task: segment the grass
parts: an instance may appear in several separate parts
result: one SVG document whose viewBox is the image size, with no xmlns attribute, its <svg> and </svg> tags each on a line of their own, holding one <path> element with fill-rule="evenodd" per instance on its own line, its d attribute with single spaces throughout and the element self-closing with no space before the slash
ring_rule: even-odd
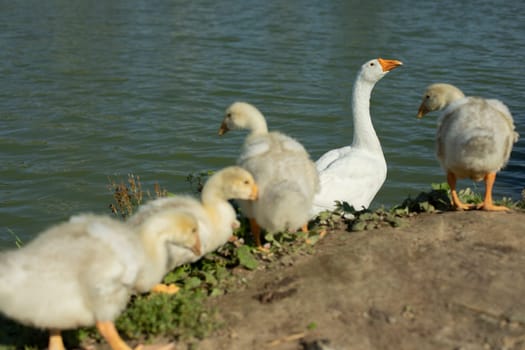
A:
<svg viewBox="0 0 525 350">
<path fill-rule="evenodd" d="M 136 208 L 142 204 L 146 200 L 163 197 L 169 195 L 168 191 L 160 187 L 158 183 L 154 183 L 153 195 L 148 191 L 144 192 L 142 189 L 142 184 L 140 180 L 140 177 L 133 174 L 129 174 L 126 183 L 122 179 L 118 181 L 108 176 L 109 183 L 108 188 L 112 192 L 114 201 L 108 206 L 113 214 L 122 218 L 126 218 L 132 215 Z"/>
<path fill-rule="evenodd" d="M 8 232 L 12 237 L 17 248 L 21 248 L 22 247 L 24 243 L 22 239 L 12 230 L 8 228 Z"/>
<path fill-rule="evenodd" d="M 321 213 L 317 219 L 311 223 L 311 230 L 308 234 L 283 232 L 265 235 L 267 252 L 262 252 L 254 246 L 247 220 L 239 215 L 241 227 L 235 231 L 236 240 L 227 243 L 215 252 L 208 254 L 193 264 L 180 266 L 166 275 L 163 282 L 176 284 L 182 288 L 176 295 L 147 294 L 134 296 L 116 322 L 119 333 L 131 343 L 148 342 L 158 338 L 185 341 L 191 349 L 198 339 L 202 339 L 222 326 L 215 311 L 207 306 L 207 300 L 242 287 L 246 284 L 245 274 L 238 271 L 263 269 L 278 264 L 284 264 L 294 254 L 312 254 L 321 230 L 363 231 L 382 227 L 401 227 L 409 223 L 407 218 L 422 213 L 451 210 L 448 184 L 433 184 L 428 192 L 422 192 L 414 198 L 407 198 L 399 205 L 389 209 L 381 208 L 373 211 L 367 210 L 357 211 L 346 203 L 340 203 L 335 211 Z M 144 191 L 139 176 L 129 175 L 126 181 L 109 179 L 109 187 L 114 201 L 109 208 L 115 216 L 125 219 L 147 200 L 172 195 L 156 183 L 152 192 Z M 0 349 L 42 348 L 47 346 L 47 333 L 25 327 L 4 318 L 0 318 Z M 94 328 L 83 328 L 65 333 L 65 342 L 70 347 L 86 346 L 100 341 L 100 337 Z M 191 189 L 196 193 L 200 192 L 205 181 L 212 173 L 203 172 L 187 176 L 187 181 Z M 480 203 L 483 197 L 469 189 L 458 192 L 461 200 L 467 203 Z M 517 203 L 503 197 L 498 203 L 514 209 L 525 209 L 525 190 Z M 313 329 L 317 326 L 312 322 L 308 327 Z"/>
</svg>

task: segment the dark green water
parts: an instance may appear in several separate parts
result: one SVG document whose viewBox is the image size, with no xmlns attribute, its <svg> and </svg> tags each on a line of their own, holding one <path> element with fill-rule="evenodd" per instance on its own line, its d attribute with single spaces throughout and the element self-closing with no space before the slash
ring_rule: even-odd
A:
<svg viewBox="0 0 525 350">
<path fill-rule="evenodd" d="M 406 64 L 385 77 L 375 88 L 371 108 L 376 130 L 380 137 L 388 164 L 388 179 L 373 204 L 390 206 L 429 188 L 429 184 L 446 180 L 433 154 L 436 115 L 418 121 L 415 116 L 423 90 L 430 82 L 452 82 L 468 94 L 499 98 L 509 106 L 521 135 L 525 138 L 525 68 L 525 3 L 521 1 L 383 1 L 223 1 L 125 1 L 98 2 L 86 1 L 29 1 L 0 3 L 0 225 L 0 245 L 12 245 L 11 231 L 27 240 L 51 224 L 67 219 L 71 214 L 87 211 L 109 214 L 108 176 L 126 179 L 128 172 L 140 175 L 145 189 L 157 181 L 172 192 L 189 192 L 185 178 L 189 173 L 217 169 L 234 163 L 245 134 L 233 133 L 221 138 L 216 135 L 225 108 L 236 99 L 251 102 L 264 111 L 271 129 L 281 130 L 301 140 L 314 159 L 330 149 L 351 143 L 350 93 L 357 69 L 368 59 L 379 57 L 400 59 Z M 521 139 L 514 149 L 510 163 L 497 179 L 494 195 L 518 197 L 525 184 L 525 143 Z M 472 181 L 463 181 L 460 186 L 473 186 Z"/>
</svg>

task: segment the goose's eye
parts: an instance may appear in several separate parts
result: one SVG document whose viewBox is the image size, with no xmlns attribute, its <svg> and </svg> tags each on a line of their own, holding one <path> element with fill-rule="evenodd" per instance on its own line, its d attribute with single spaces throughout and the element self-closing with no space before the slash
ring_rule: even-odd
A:
<svg viewBox="0 0 525 350">
<path fill-rule="evenodd" d="M 374 66 L 375 65 L 373 61 L 371 64 L 370 62 L 370 66 Z"/>
<path fill-rule="evenodd" d="M 426 95 L 425 98 L 428 99 L 430 98 L 430 95 Z"/>
</svg>

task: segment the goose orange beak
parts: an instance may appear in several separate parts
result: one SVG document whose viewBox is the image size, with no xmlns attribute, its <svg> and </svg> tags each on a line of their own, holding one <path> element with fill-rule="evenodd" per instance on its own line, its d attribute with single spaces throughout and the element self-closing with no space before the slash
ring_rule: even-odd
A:
<svg viewBox="0 0 525 350">
<path fill-rule="evenodd" d="M 251 192 L 249 198 L 251 200 L 256 200 L 258 197 L 258 186 L 255 184 L 254 184 L 251 189 Z"/>
<path fill-rule="evenodd" d="M 392 59 L 386 59 L 378 58 L 378 62 L 379 62 L 384 72 L 388 72 L 404 64 L 401 61 Z"/>
<path fill-rule="evenodd" d="M 219 135 L 223 135 L 224 134 L 230 130 L 224 121 L 223 121 L 219 129 L 218 133 Z"/>
<path fill-rule="evenodd" d="M 425 115 L 430 112 L 427 108 L 424 103 L 422 103 L 419 108 L 418 111 L 417 118 L 421 118 Z"/>
</svg>

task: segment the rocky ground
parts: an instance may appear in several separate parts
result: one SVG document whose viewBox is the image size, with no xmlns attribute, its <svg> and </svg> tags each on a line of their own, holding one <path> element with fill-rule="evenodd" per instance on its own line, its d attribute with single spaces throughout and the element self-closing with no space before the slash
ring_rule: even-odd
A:
<svg viewBox="0 0 525 350">
<path fill-rule="evenodd" d="M 462 349 L 525 349 L 525 212 L 499 213 L 471 211 L 419 215 L 408 219 L 404 226 L 397 228 L 385 228 L 359 232 L 331 232 L 315 246 L 314 253 L 293 256 L 268 269 L 245 273 L 246 286 L 220 297 L 210 299 L 211 306 L 216 307 L 224 326 L 220 331 L 197 344 L 198 350 L 299 349 L 365 350 L 372 349 Z M 185 344 L 177 344 L 177 349 L 183 349 Z"/>
</svg>

